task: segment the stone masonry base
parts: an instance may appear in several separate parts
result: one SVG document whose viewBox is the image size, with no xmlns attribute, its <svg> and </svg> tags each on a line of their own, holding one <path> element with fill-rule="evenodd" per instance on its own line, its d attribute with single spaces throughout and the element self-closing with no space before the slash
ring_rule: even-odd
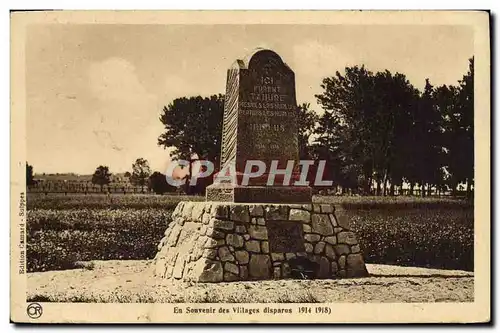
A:
<svg viewBox="0 0 500 333">
<path fill-rule="evenodd" d="M 155 258 L 155 275 L 159 277 L 187 281 L 212 282 L 292 278 L 327 278 L 368 276 L 361 251 L 355 235 L 345 224 L 340 225 L 335 215 L 334 206 L 326 204 L 245 204 L 218 202 L 180 202 L 176 208 L 163 238 L 158 246 L 158 252 Z"/>
</svg>

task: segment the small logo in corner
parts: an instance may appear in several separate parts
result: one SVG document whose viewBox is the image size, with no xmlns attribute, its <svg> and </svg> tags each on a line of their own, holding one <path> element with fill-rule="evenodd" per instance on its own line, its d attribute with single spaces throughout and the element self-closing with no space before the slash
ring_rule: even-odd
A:
<svg viewBox="0 0 500 333">
<path fill-rule="evenodd" d="M 31 303 L 27 308 L 27 313 L 30 318 L 35 319 L 36 319 L 42 316 L 43 310 L 41 305 L 37 303 Z"/>
</svg>

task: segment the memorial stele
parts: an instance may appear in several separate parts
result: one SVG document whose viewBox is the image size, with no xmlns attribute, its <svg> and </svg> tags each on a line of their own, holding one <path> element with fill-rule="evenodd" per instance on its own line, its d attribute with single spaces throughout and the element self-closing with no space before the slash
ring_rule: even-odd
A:
<svg viewBox="0 0 500 333">
<path fill-rule="evenodd" d="M 229 182 L 214 184 L 208 187 L 205 202 L 180 202 L 175 209 L 160 244 L 154 262 L 156 277 L 181 281 L 204 282 L 222 282 L 269 279 L 362 277 L 368 275 L 362 253 L 355 234 L 349 227 L 345 212 L 331 204 L 312 204 L 311 187 L 292 185 L 299 178 L 298 168 L 293 169 L 290 184 L 284 184 L 283 177 L 276 177 L 274 185 L 267 185 L 268 171 L 260 176 L 249 179 L 248 185 L 242 185 L 241 181 L 245 175 L 245 163 L 249 160 L 261 160 L 268 165 L 274 160 L 278 160 L 277 169 L 285 169 L 289 161 L 294 161 L 297 167 L 299 158 L 298 143 L 297 110 L 294 73 L 273 50 L 257 49 L 243 60 L 236 60 L 227 73 L 227 83 L 223 127 L 221 170 L 228 166 L 234 166 L 238 183 Z"/>
</svg>

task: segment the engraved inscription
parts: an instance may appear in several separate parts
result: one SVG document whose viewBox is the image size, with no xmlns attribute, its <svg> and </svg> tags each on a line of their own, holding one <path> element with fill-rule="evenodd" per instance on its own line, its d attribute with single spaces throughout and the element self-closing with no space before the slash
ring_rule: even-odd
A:
<svg viewBox="0 0 500 333">
<path fill-rule="evenodd" d="M 301 252 L 305 251 L 303 233 L 303 227 L 301 222 L 281 221 L 267 221 L 267 225 L 270 250 L 272 252 Z"/>
</svg>

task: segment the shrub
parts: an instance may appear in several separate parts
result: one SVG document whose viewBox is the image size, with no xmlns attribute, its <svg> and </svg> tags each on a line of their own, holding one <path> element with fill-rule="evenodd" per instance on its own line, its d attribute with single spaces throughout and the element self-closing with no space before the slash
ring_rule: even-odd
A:
<svg viewBox="0 0 500 333">
<path fill-rule="evenodd" d="M 473 210 L 457 209 L 434 209 L 376 210 L 363 210 L 347 211 L 351 224 L 351 228 L 356 232 L 367 263 L 391 264 L 407 266 L 417 266 L 433 268 L 474 270 L 474 249 Z"/>
<path fill-rule="evenodd" d="M 28 256 L 27 268 L 28 272 L 78 268 L 78 261 L 122 259 L 146 259 L 154 257 L 157 251 L 157 246 L 164 233 L 172 210 L 156 209 L 88 209 L 54 210 L 36 209 L 28 212 L 27 252 Z"/>
</svg>

